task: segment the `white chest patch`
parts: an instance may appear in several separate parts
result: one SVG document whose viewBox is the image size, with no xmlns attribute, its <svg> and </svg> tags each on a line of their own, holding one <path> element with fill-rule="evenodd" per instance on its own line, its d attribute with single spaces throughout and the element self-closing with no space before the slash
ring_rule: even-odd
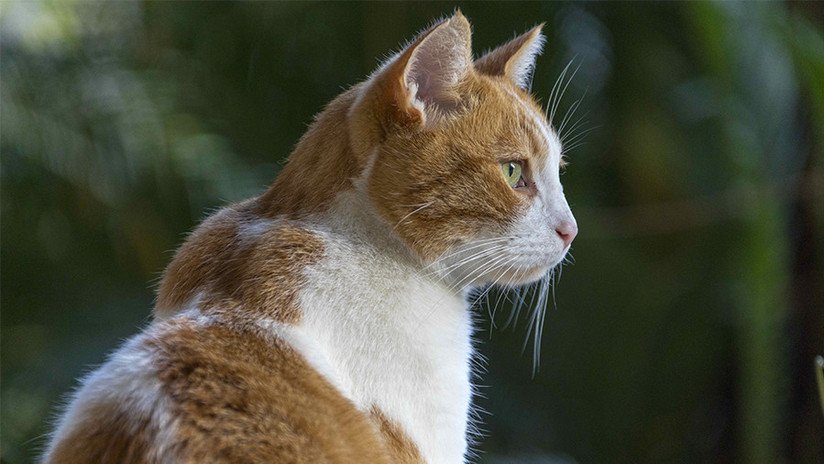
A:
<svg viewBox="0 0 824 464">
<path fill-rule="evenodd" d="M 467 306 L 462 296 L 450 291 L 443 285 L 396 252 L 397 244 L 386 238 L 376 237 L 377 229 L 370 226 L 369 213 L 355 210 L 341 211 L 357 203 L 343 194 L 334 213 L 335 223 L 326 222 L 317 230 L 325 245 L 325 259 L 305 270 L 306 285 L 300 291 L 301 324 L 297 326 L 279 325 L 275 330 L 363 412 L 378 408 L 388 418 L 400 426 L 418 448 L 423 458 L 430 463 L 463 463 L 467 447 L 467 421 L 471 397 L 470 374 L 471 342 L 471 324 Z"/>
</svg>

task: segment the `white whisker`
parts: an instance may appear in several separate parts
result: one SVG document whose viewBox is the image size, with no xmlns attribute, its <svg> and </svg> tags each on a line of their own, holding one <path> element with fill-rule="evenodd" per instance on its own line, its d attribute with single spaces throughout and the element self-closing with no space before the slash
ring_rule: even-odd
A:
<svg viewBox="0 0 824 464">
<path fill-rule="evenodd" d="M 564 68 L 554 83 L 549 96 L 547 109 L 545 110 L 549 113 L 547 117 L 546 113 L 545 115 L 551 124 L 553 120 L 555 112 L 556 105 L 556 101 L 558 98 L 558 94 L 563 81 L 568 71 L 574 60 L 574 57 Z"/>
<path fill-rule="evenodd" d="M 393 231 L 399 227 L 402 223 L 416 213 L 417 213 L 432 205 L 435 201 L 431 201 L 429 202 L 421 205 L 409 213 L 399 220 L 397 224 L 393 227 Z"/>
</svg>

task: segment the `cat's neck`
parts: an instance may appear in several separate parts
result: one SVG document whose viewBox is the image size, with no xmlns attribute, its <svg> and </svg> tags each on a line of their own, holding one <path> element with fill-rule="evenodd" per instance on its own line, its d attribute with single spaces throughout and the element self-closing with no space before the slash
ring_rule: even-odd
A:
<svg viewBox="0 0 824 464">
<path fill-rule="evenodd" d="M 367 166 L 371 147 L 378 141 L 380 130 L 370 109 L 371 101 L 368 97 L 370 83 L 368 81 L 353 87 L 333 100 L 317 115 L 288 158 L 287 162 L 271 186 L 258 200 L 258 214 L 272 219 L 278 216 L 303 217 L 327 211 L 340 193 L 352 188 L 352 180 L 358 177 Z"/>
<path fill-rule="evenodd" d="M 439 272 L 440 267 L 432 263 L 424 263 L 403 241 L 395 232 L 396 225 L 389 223 L 381 217 L 372 204 L 366 190 L 364 175 L 353 181 L 353 188 L 339 193 L 326 211 L 310 216 L 306 220 L 319 226 L 337 239 L 345 240 L 366 253 L 370 252 L 382 262 L 392 262 L 415 276 L 419 280 L 461 300 L 465 301 L 474 287 L 470 285 L 463 285 L 459 275 Z"/>
<path fill-rule="evenodd" d="M 382 259 L 390 259 L 395 261 L 400 265 L 406 266 L 422 273 L 426 272 L 419 259 L 413 255 L 392 230 L 391 225 L 386 223 L 371 205 L 367 194 L 360 188 L 354 187 L 338 194 L 328 210 L 318 214 L 313 215 L 307 219 L 322 226 L 332 234 L 350 241 L 354 246 L 367 247 L 380 253 Z M 360 181 L 354 180 L 355 185 Z"/>
</svg>

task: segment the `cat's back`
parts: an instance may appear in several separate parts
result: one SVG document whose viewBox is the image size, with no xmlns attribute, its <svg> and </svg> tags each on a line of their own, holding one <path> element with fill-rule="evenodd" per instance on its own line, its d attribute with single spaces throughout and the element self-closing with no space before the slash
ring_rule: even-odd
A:
<svg viewBox="0 0 824 464">
<path fill-rule="evenodd" d="M 155 324 L 129 342 L 86 381 L 56 434 L 56 444 L 45 460 L 52 463 L 273 462 L 314 463 L 387 462 L 385 447 L 377 438 L 376 425 L 343 397 L 284 342 L 251 327 L 229 326 L 208 318 L 183 314 Z"/>
<path fill-rule="evenodd" d="M 272 326 L 292 326 L 301 324 L 297 298 L 305 268 L 324 257 L 324 239 L 303 222 L 283 219 L 268 219 L 256 214 L 250 202 L 223 209 L 202 223 L 178 252 L 161 285 L 157 319 L 148 328 L 125 344 L 83 382 L 58 426 L 44 462 L 52 463 L 129 463 L 288 462 L 292 463 L 419 462 L 419 457 L 395 426 L 377 413 L 369 414 L 357 409 L 293 347 L 294 340 L 280 339 Z"/>
</svg>

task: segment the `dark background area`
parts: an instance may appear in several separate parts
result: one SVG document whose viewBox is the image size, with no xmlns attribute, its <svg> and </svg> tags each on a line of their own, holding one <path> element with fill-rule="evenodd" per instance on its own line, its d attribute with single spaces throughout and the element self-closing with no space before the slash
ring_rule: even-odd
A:
<svg viewBox="0 0 824 464">
<path fill-rule="evenodd" d="M 523 349 L 527 324 L 492 329 L 485 305 L 479 306 L 481 351 L 488 359 L 488 372 L 482 376 L 485 430 L 477 462 L 734 463 L 824 462 L 824 420 L 814 384 L 813 356 L 824 351 L 824 13 L 821 3 L 724 2 L 720 3 L 226 3 L 29 1 L 0 4 L 0 134 L 1 166 L 0 269 L 2 385 L 0 448 L 2 463 L 32 463 L 61 401 L 80 377 L 149 321 L 156 281 L 185 235 L 214 208 L 264 191 L 314 114 L 344 88 L 366 77 L 384 58 L 431 21 L 460 7 L 473 23 L 476 55 L 545 20 L 548 39 L 532 88 L 545 103 L 564 66 L 574 70 L 554 124 L 577 104 L 568 168 L 562 180 L 581 231 L 573 247 L 574 264 L 565 267 L 546 318 L 539 371 L 533 376 L 532 348 Z"/>
</svg>

